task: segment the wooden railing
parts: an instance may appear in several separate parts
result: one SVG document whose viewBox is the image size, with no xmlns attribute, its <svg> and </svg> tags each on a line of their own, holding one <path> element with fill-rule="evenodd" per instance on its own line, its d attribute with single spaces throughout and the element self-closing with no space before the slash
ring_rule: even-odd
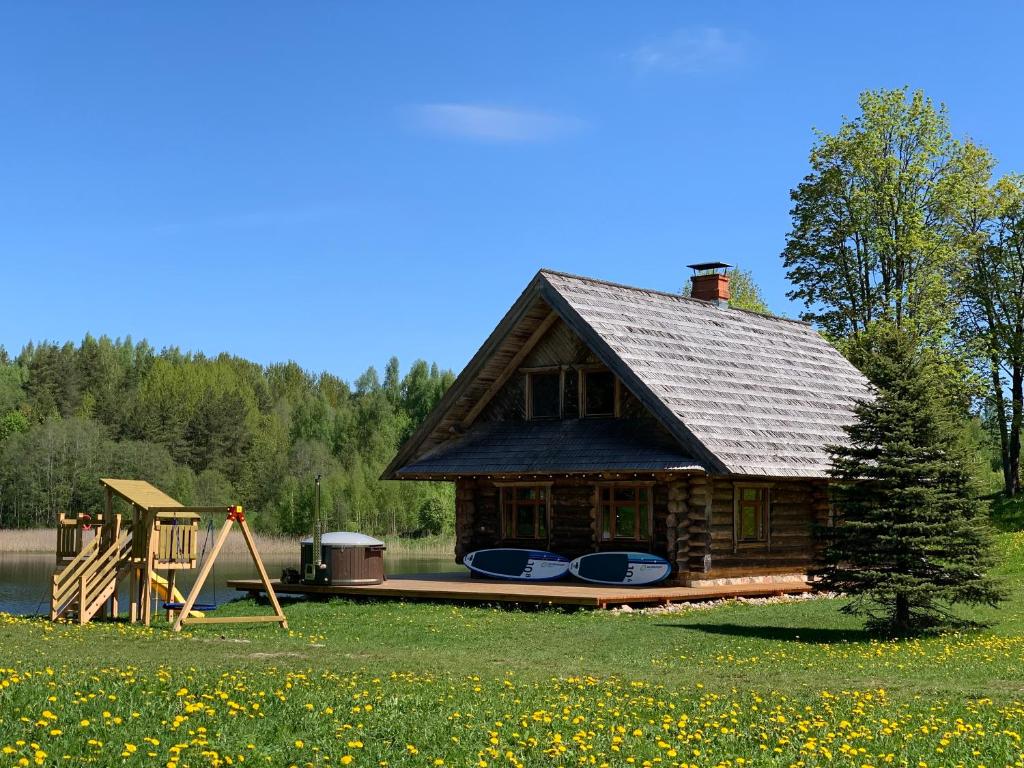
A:
<svg viewBox="0 0 1024 768">
<path fill-rule="evenodd" d="M 76 517 L 71 517 L 61 513 L 58 518 L 56 559 L 58 565 L 73 559 L 81 551 L 83 542 L 82 528 Z"/>
<path fill-rule="evenodd" d="M 80 553 L 62 570 L 54 574 L 51 607 L 51 619 L 55 620 L 73 607 L 77 608 L 78 623 L 85 624 L 116 591 L 122 565 L 126 563 L 131 548 L 132 536 L 130 531 L 124 531 L 118 539 L 107 548 L 101 550 L 101 536 L 96 536 L 85 545 Z"/>
</svg>

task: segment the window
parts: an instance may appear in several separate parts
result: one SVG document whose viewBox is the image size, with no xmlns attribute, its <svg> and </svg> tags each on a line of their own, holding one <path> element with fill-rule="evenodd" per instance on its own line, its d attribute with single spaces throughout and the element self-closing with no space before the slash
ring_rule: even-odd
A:
<svg viewBox="0 0 1024 768">
<path fill-rule="evenodd" d="M 528 413 L 530 419 L 556 419 L 561 417 L 561 371 L 553 371 L 549 372 L 535 372 L 528 374 L 529 397 L 528 402 Z"/>
<path fill-rule="evenodd" d="M 549 488 L 545 486 L 506 486 L 501 488 L 502 528 L 502 536 L 506 539 L 543 539 L 547 538 Z"/>
<path fill-rule="evenodd" d="M 598 487 L 598 509 L 599 539 L 604 542 L 616 540 L 645 541 L 650 540 L 651 521 L 653 513 L 652 496 L 652 487 L 648 485 L 607 485 Z"/>
<path fill-rule="evenodd" d="M 734 541 L 736 545 L 755 543 L 767 543 L 769 539 L 770 507 L 770 486 L 758 485 L 736 484 L 734 492 Z"/>
<path fill-rule="evenodd" d="M 583 380 L 584 393 L 583 397 L 584 407 L 584 416 L 615 416 L 616 385 L 614 375 L 609 371 L 588 371 L 584 373 Z"/>
</svg>

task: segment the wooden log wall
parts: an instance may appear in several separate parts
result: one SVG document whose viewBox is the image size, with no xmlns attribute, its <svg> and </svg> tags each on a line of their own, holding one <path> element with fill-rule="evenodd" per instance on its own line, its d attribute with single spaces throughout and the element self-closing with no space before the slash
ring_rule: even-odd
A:
<svg viewBox="0 0 1024 768">
<path fill-rule="evenodd" d="M 682 478 L 668 486 L 668 525 L 675 529 L 675 560 L 678 574 L 703 574 L 710 568 L 710 535 L 708 521 L 707 497 L 710 481 L 706 476 L 694 474 Z M 671 533 L 667 535 L 671 550 Z"/>
<path fill-rule="evenodd" d="M 711 498 L 711 573 L 741 572 L 751 574 L 793 572 L 805 570 L 813 562 L 817 541 L 814 532 L 815 525 L 823 517 L 828 519 L 827 485 L 825 481 L 805 480 L 782 480 L 771 483 L 770 533 L 769 542 L 736 546 L 734 540 L 734 482 L 720 480 L 715 483 Z"/>
<path fill-rule="evenodd" d="M 593 551 L 596 538 L 595 519 L 595 493 L 593 483 L 569 478 L 556 481 L 552 487 L 551 510 L 550 550 L 571 558 Z"/>
<path fill-rule="evenodd" d="M 599 542 L 595 486 L 603 481 L 595 478 L 538 478 L 538 482 L 552 482 L 550 540 L 534 544 L 573 557 L 602 549 L 635 548 L 664 556 L 674 563 L 680 580 L 796 572 L 805 570 L 812 562 L 819 543 L 813 532 L 817 526 L 831 524 L 827 482 L 803 480 L 775 481 L 771 487 L 770 541 L 736 548 L 733 539 L 734 480 L 692 474 L 663 478 L 653 486 L 654 510 L 653 538 L 650 546 L 635 546 L 620 542 Z M 523 546 L 527 543 L 501 539 L 500 490 L 493 480 L 482 478 L 462 478 L 456 482 L 456 561 L 469 551 L 496 546 Z"/>
<path fill-rule="evenodd" d="M 455 489 L 455 561 L 461 563 L 464 555 L 472 550 L 473 532 L 473 523 L 475 515 L 475 481 L 463 478 L 456 480 Z"/>
<path fill-rule="evenodd" d="M 574 557 L 601 549 L 620 550 L 626 548 L 652 552 L 672 560 L 675 546 L 669 546 L 669 487 L 665 482 L 653 485 L 653 536 L 649 545 L 636 545 L 622 541 L 602 542 L 598 540 L 597 512 L 595 487 L 603 481 L 595 478 L 552 478 L 540 477 L 538 484 L 551 483 L 551 515 L 548 541 L 532 542 L 501 539 L 500 488 L 494 480 L 483 478 L 461 478 L 456 483 L 456 560 L 460 562 L 463 555 L 477 549 L 499 546 L 533 546 L 544 547 L 569 557 Z"/>
</svg>

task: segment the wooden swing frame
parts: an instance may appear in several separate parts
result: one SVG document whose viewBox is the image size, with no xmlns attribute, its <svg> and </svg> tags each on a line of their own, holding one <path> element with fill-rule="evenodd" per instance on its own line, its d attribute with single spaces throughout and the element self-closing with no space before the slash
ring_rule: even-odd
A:
<svg viewBox="0 0 1024 768">
<path fill-rule="evenodd" d="M 230 506 L 228 510 L 226 519 L 210 552 L 205 559 L 185 602 L 177 612 L 172 629 L 176 632 L 180 631 L 183 625 L 201 624 L 274 622 L 280 624 L 281 628 L 288 629 L 287 620 L 279 602 L 256 546 L 241 506 Z M 251 557 L 256 567 L 265 592 L 274 610 L 274 615 L 216 617 L 212 616 L 194 617 L 190 616 L 191 609 L 198 599 L 202 587 L 209 575 L 227 537 L 236 522 L 239 526 Z"/>
</svg>

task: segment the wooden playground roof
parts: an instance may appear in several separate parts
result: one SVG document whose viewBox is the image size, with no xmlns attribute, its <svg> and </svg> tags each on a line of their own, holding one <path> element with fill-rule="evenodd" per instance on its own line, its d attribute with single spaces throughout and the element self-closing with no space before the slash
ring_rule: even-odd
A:
<svg viewBox="0 0 1024 768">
<path fill-rule="evenodd" d="M 181 508 L 182 504 L 148 482 L 143 480 L 136 480 L 105 478 L 101 478 L 100 483 L 115 494 L 129 503 L 143 510 L 174 508 Z"/>
</svg>

